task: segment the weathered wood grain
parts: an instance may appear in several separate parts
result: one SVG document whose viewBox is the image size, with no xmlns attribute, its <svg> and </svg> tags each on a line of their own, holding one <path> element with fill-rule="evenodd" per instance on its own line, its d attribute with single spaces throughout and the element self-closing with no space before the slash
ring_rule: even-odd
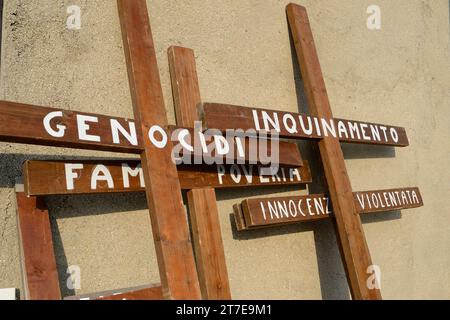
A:
<svg viewBox="0 0 450 320">
<path fill-rule="evenodd" d="M 247 230 L 248 228 L 245 223 L 245 219 L 242 210 L 242 205 L 238 204 L 234 204 L 236 205 L 233 205 L 233 215 L 237 231 L 239 232 L 242 231 Z"/>
<path fill-rule="evenodd" d="M 84 194 L 132 192 L 144 192 L 146 187 L 140 160 L 115 160 L 51 161 L 39 161 L 29 160 L 24 163 L 23 172 L 25 191 L 28 196 Z M 177 165 L 179 179 L 181 188 L 185 190 L 208 187 L 213 188 L 260 187 L 282 185 L 297 185 L 311 183 L 312 179 L 309 163 L 305 161 L 302 167 L 292 168 L 280 167 L 278 172 L 273 175 L 265 175 L 257 165 L 214 165 L 210 166 L 200 165 Z"/>
<path fill-rule="evenodd" d="M 85 113 L 4 101 L 0 101 L 0 141 L 62 147 L 140 154 L 143 150 L 142 134 L 136 127 L 134 120 L 89 113 Z M 209 148 L 213 149 L 211 153 L 197 147 L 192 153 L 180 144 L 180 135 L 183 129 L 187 128 L 163 125 L 162 127 L 175 144 L 174 155 L 179 148 L 179 155 L 191 155 L 186 159 L 200 159 L 200 165 L 206 159 L 212 163 L 209 159 L 221 161 L 225 163 L 259 163 L 266 160 L 259 156 L 259 152 L 252 152 L 251 145 L 264 146 L 266 140 L 257 139 L 250 137 L 228 139 L 230 150 L 224 155 L 219 155 L 213 147 L 215 143 L 214 136 L 203 134 Z M 302 166 L 302 158 L 295 143 L 283 141 L 279 141 L 278 145 L 279 153 L 277 164 L 289 166 Z M 183 137 L 183 141 L 190 145 L 194 143 L 200 133 L 188 128 L 189 135 Z M 271 141 L 267 142 L 267 157 L 271 156 Z M 145 134 L 145 143 L 149 140 Z M 146 128 L 146 134 L 150 131 Z M 241 144 L 243 151 L 239 148 Z"/>
<path fill-rule="evenodd" d="M 231 128 L 246 130 L 254 130 L 255 132 L 268 134 L 273 129 L 281 138 L 300 139 L 319 139 L 329 136 L 336 136 L 341 142 L 382 145 L 403 147 L 409 144 L 405 129 L 401 127 L 357 121 L 322 117 L 315 117 L 304 114 L 285 112 L 274 110 L 246 107 L 214 103 L 205 103 L 198 107 L 205 127 L 217 129 L 224 131 Z"/>
<path fill-rule="evenodd" d="M 202 295 L 203 299 L 216 300 L 231 300 L 231 294 L 221 232 L 218 209 L 216 201 L 215 190 L 211 188 L 196 188 L 188 191 L 188 203 L 197 267 Z M 193 50 L 180 47 L 171 47 L 168 52 L 172 86 L 178 125 L 189 127 L 194 127 L 194 122 L 198 120 L 196 108 L 201 101 L 195 58 Z"/>
<path fill-rule="evenodd" d="M 19 243 L 21 255 L 21 263 L 24 287 L 24 295 L 26 300 L 61 300 L 61 294 L 59 284 L 58 275 L 52 237 L 50 221 L 48 210 L 43 197 L 27 197 L 23 191 L 17 189 L 16 193 L 17 209 L 17 226 L 20 239 Z"/>
<path fill-rule="evenodd" d="M 324 194 L 318 194 L 316 195 L 311 195 L 292 197 L 279 197 L 273 198 L 251 199 L 243 201 L 240 207 L 242 211 L 243 222 L 239 221 L 239 212 L 235 209 L 236 220 L 241 225 L 237 228 L 242 230 L 253 228 L 266 227 L 276 225 L 305 222 L 333 218 L 332 207 L 329 197 Z M 367 214 L 395 210 L 415 208 L 423 206 L 422 198 L 418 187 L 412 188 L 404 188 L 358 192 L 353 193 L 355 206 L 359 214 Z"/>
<path fill-rule="evenodd" d="M 162 287 L 164 297 L 170 299 L 201 299 L 198 278 L 189 231 L 188 223 L 182 201 L 181 190 L 176 167 L 172 160 L 172 143 L 168 142 L 167 146 L 161 149 L 152 144 L 148 139 L 143 139 L 144 150 L 141 155 L 141 161 L 145 179 L 147 200 L 149 206 Z M 154 125 L 164 126 L 168 124 L 152 35 L 146 2 L 145 0 L 117 0 L 118 5 L 131 93 L 136 124 L 141 134 L 145 133 Z"/>
<path fill-rule="evenodd" d="M 203 189 L 193 189 L 188 192 L 188 202 L 194 243 L 201 288 L 204 299 L 213 300 L 231 300 L 231 294 L 225 257 L 216 198 L 214 189 L 201 188 Z"/>
<path fill-rule="evenodd" d="M 118 135 L 118 143 L 114 142 L 111 126 L 111 121 L 116 121 L 126 130 L 131 133 L 130 126 L 134 127 L 134 121 L 122 118 L 111 117 L 97 114 L 71 111 L 25 104 L 5 101 L 0 101 L 0 140 L 6 142 L 31 144 L 51 146 L 109 151 L 128 153 L 140 153 L 142 149 L 140 142 L 140 136 L 135 136 L 138 142 L 135 146 L 121 134 Z M 48 129 L 46 130 L 45 124 L 46 120 Z M 82 128 L 87 124 L 89 128 Z M 88 122 L 85 117 L 90 117 Z M 49 131 L 54 134 L 52 136 Z"/>
<path fill-rule="evenodd" d="M 343 262 L 347 274 L 350 290 L 354 299 L 381 299 L 381 293 L 377 287 L 371 288 L 367 286 L 368 275 L 366 270 L 373 265 L 362 227 L 361 221 L 355 206 L 351 184 L 346 168 L 343 153 L 338 139 L 330 136 L 322 138 L 319 142 L 319 148 L 323 164 L 329 192 L 334 212 L 338 238 L 338 243 L 343 256 Z M 309 109 L 312 115 L 319 118 L 332 119 L 333 117 L 317 52 L 315 47 L 314 40 L 306 9 L 298 5 L 291 4 L 287 5 L 287 14 L 291 32 L 297 54 Z"/>
</svg>

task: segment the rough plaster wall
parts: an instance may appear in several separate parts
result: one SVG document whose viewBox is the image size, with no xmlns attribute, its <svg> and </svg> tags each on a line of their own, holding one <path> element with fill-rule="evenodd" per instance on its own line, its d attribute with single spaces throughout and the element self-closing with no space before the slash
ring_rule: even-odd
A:
<svg viewBox="0 0 450 320">
<path fill-rule="evenodd" d="M 364 226 L 373 261 L 382 268 L 382 291 L 384 298 L 450 298 L 449 276 L 450 214 L 445 202 L 450 192 L 448 163 L 450 147 L 449 140 L 449 4 L 447 0 L 361 1 L 297 1 L 308 8 L 328 91 L 335 116 L 405 126 L 411 142 L 411 147 L 400 149 L 346 145 L 344 150 L 354 190 L 360 190 L 419 185 L 426 207 L 402 212 L 397 211 L 363 218 Z M 131 116 L 131 107 L 115 1 L 37 1 L 5 0 L 0 98 L 29 103 L 122 116 Z M 266 106 L 288 111 L 305 110 L 304 101 L 296 64 L 293 60 L 284 8 L 288 1 L 190 1 L 161 0 L 148 2 L 169 120 L 174 122 L 166 49 L 172 44 L 195 48 L 203 100 L 253 106 Z M 268 188 L 261 190 L 217 191 L 222 230 L 233 298 L 346 299 L 349 295 L 332 225 L 328 222 L 282 227 L 240 235 L 235 232 L 230 220 L 232 205 L 247 197 L 306 193 L 293 188 Z M 158 278 L 145 199 L 139 195 L 128 196 L 80 197 L 57 197 L 49 199 L 55 237 L 56 252 L 62 280 L 67 265 L 80 265 L 82 272 L 82 293 L 156 282 Z M 116 156 L 100 153 L 4 144 L 0 144 L 0 287 L 20 286 L 19 261 L 12 188 L 24 159 L 37 157 Z M 82 29 L 78 31 L 65 30 L 65 8 L 71 3 L 82 7 Z M 369 31 L 366 27 L 366 6 L 375 3 L 382 8 L 382 31 Z M 320 167 L 310 143 L 302 143 L 301 148 L 316 170 Z M 320 172 L 315 172 L 315 182 L 310 191 L 321 191 Z M 72 294 L 65 287 L 62 281 L 64 294 Z"/>
</svg>

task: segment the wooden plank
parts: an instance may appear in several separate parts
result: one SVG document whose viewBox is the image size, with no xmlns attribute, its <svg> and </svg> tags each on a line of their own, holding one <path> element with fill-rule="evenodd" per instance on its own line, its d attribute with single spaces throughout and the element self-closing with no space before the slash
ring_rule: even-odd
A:
<svg viewBox="0 0 450 320">
<path fill-rule="evenodd" d="M 134 121 L 130 121 L 126 119 L 88 113 L 84 113 L 45 107 L 24 104 L 5 101 L 0 101 L 0 140 L 5 142 L 22 143 L 60 147 L 76 148 L 131 153 L 139 153 L 143 150 L 138 145 L 141 138 L 136 135 L 132 140 L 137 143 L 132 143 L 125 138 L 123 134 L 118 133 L 118 140 L 114 142 L 112 126 L 120 126 L 128 132 L 135 133 L 134 126 Z"/>
<path fill-rule="evenodd" d="M 253 199 L 242 201 L 242 211 L 246 227 L 251 228 L 272 225 L 295 223 L 302 222 L 320 220 L 329 218 L 331 211 L 328 198 L 322 193 L 317 195 L 313 195 L 294 197 L 271 198 L 265 199 Z"/>
<path fill-rule="evenodd" d="M 226 264 L 218 211 L 214 189 L 194 189 L 188 192 L 188 202 L 193 236 L 201 288 L 204 299 L 213 300 L 231 300 L 231 293 L 228 278 L 228 273 Z"/>
<path fill-rule="evenodd" d="M 168 49 L 169 64 L 175 109 L 177 124 L 180 126 L 191 128 L 195 127 L 195 122 L 199 121 L 196 107 L 201 103 L 201 97 L 194 53 L 192 49 L 177 46 L 173 46 Z"/>
<path fill-rule="evenodd" d="M 248 228 L 245 223 L 245 219 L 242 210 L 242 206 L 238 204 L 234 204 L 236 205 L 233 205 L 233 210 L 234 214 L 233 214 L 236 227 L 237 231 L 239 232 L 241 231 L 248 230 Z"/>
<path fill-rule="evenodd" d="M 381 299 L 380 289 L 367 287 L 368 268 L 373 265 L 362 227 L 361 220 L 355 205 L 350 181 L 346 168 L 343 153 L 338 139 L 328 135 L 318 142 L 330 196 L 333 205 L 339 245 L 343 256 L 343 261 L 349 283 L 350 290 L 354 299 Z M 320 118 L 329 119 L 333 118 L 324 80 L 307 13 L 305 8 L 294 4 L 288 4 L 287 9 L 287 14 L 290 27 L 297 54 L 309 109 L 312 115 Z"/>
<path fill-rule="evenodd" d="M 150 286 L 143 286 L 131 288 L 116 290 L 102 292 L 90 294 L 76 296 L 72 296 L 64 298 L 64 300 L 162 300 L 163 298 L 161 285 L 152 285 Z"/>
<path fill-rule="evenodd" d="M 331 202 L 328 196 L 324 194 L 319 194 L 315 195 L 311 195 L 292 197 L 283 197 L 259 199 L 251 199 L 243 201 L 241 205 L 243 222 L 238 222 L 241 224 L 240 229 L 263 227 L 284 224 L 296 223 L 327 219 L 333 217 Z M 415 208 L 423 206 L 422 198 L 418 187 L 412 188 L 405 188 L 359 192 L 354 192 L 354 203 L 359 214 L 365 214 L 395 210 Z M 240 218 L 240 213 L 235 210 L 236 220 Z"/>
<path fill-rule="evenodd" d="M 402 147 L 410 145 L 409 144 L 405 129 L 401 127 L 349 120 L 310 116 L 305 114 L 278 111 L 274 110 L 246 107 L 214 103 L 205 103 L 198 107 L 205 127 L 218 129 L 222 131 L 232 128 L 237 128 L 245 130 L 254 130 L 260 133 L 269 133 L 273 129 L 281 138 L 302 139 L 320 139 L 326 136 L 331 136 L 337 138 L 342 142 L 394 146 Z"/>
<path fill-rule="evenodd" d="M 200 299 L 201 295 L 186 215 L 183 204 L 176 166 L 172 161 L 172 144 L 169 140 L 164 148 L 160 148 L 151 143 L 148 139 L 143 139 L 144 152 L 140 156 L 145 179 L 147 200 L 149 206 L 164 298 L 172 299 Z M 135 118 L 138 129 L 142 133 L 147 132 L 153 125 L 166 126 L 168 122 L 164 102 L 146 2 L 145 0 L 117 0 L 122 32 Z"/>
<path fill-rule="evenodd" d="M 231 300 L 231 294 L 221 232 L 218 209 L 216 201 L 215 190 L 211 188 L 196 189 L 188 191 L 188 202 L 193 239 L 201 292 L 203 299 L 212 300 Z M 195 58 L 193 50 L 180 47 L 171 47 L 168 52 L 173 92 L 178 125 L 188 127 L 195 127 L 194 122 L 198 120 L 196 108 L 201 101 Z"/>
<path fill-rule="evenodd" d="M 131 192 L 145 192 L 145 182 L 140 160 L 94 160 L 72 161 L 39 161 L 29 160 L 24 163 L 23 172 L 25 191 L 28 196 L 65 195 L 76 194 L 111 193 Z M 181 189 L 185 190 L 208 187 L 213 188 L 256 187 L 283 185 L 295 185 L 311 183 L 312 179 L 309 164 L 306 160 L 303 167 L 291 168 L 280 167 L 276 175 L 265 175 L 257 165 L 214 165 L 210 166 L 200 165 L 181 165 L 177 166 Z"/>
<path fill-rule="evenodd" d="M 16 143 L 25 143 L 58 147 L 65 147 L 140 154 L 143 150 L 141 134 L 136 128 L 134 120 L 89 113 L 84 113 L 4 101 L 0 101 L 0 141 Z M 224 155 L 219 155 L 214 147 L 218 135 L 203 135 L 212 152 L 199 148 L 195 148 L 193 153 L 189 151 L 180 142 L 180 138 L 189 147 L 197 140 L 194 135 L 201 134 L 190 129 L 188 135 L 184 137 L 183 128 L 172 126 L 163 126 L 164 130 L 177 147 L 174 152 L 179 149 L 181 155 L 191 155 L 191 158 L 209 159 L 214 157 L 228 163 L 261 162 L 258 152 L 250 153 L 250 145 L 257 145 L 256 139 L 252 137 L 228 139 L 229 151 Z M 280 141 L 278 146 L 279 150 L 279 163 L 288 166 L 302 166 L 302 160 L 296 144 L 290 142 Z M 267 148 L 271 151 L 269 143 Z M 255 154 L 254 158 L 249 156 Z"/>
<path fill-rule="evenodd" d="M 353 193 L 355 205 L 358 213 L 371 213 L 382 212 L 392 210 L 396 210 L 414 208 L 423 206 L 423 200 L 419 188 L 415 187 L 404 188 L 357 192 Z"/>
<path fill-rule="evenodd" d="M 59 284 L 56 262 L 54 252 L 51 228 L 48 210 L 45 203 L 44 199 L 40 197 L 27 197 L 23 191 L 17 189 L 16 194 L 17 207 L 18 231 L 20 239 L 21 262 L 22 266 L 25 300 L 61 300 L 61 294 Z"/>
</svg>

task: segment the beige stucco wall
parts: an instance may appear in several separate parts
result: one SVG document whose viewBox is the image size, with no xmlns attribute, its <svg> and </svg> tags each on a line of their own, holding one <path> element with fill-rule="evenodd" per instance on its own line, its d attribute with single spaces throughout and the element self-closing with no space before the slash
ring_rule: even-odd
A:
<svg viewBox="0 0 450 320">
<path fill-rule="evenodd" d="M 329 95 L 335 116 L 405 126 L 412 146 L 400 149 L 346 145 L 344 149 L 348 169 L 354 190 L 364 190 L 412 186 L 420 186 L 425 204 L 423 208 L 387 213 L 363 218 L 364 228 L 373 261 L 382 269 L 382 295 L 388 299 L 450 298 L 450 213 L 447 202 L 450 192 L 450 173 L 448 166 L 450 155 L 450 63 L 449 0 L 381 0 L 367 1 L 312 0 L 296 2 L 308 8 Z M 116 5 L 114 0 L 75 0 L 65 1 L 43 0 L 5 0 L 0 89 L 0 99 L 119 116 L 131 116 L 132 112 Z M 166 50 L 172 44 L 195 48 L 203 100 L 292 111 L 303 110 L 301 83 L 293 62 L 284 8 L 288 1 L 226 0 L 152 0 L 148 3 L 169 120 L 175 123 Z M 217 192 L 225 250 L 233 298 L 319 299 L 324 298 L 348 299 L 349 295 L 332 225 L 329 221 L 236 234 L 230 221 L 232 205 L 247 197 L 306 193 L 291 187 Z M 159 282 L 148 214 L 143 195 L 48 198 L 63 295 L 74 294 L 65 287 L 66 266 L 77 265 L 81 268 L 82 288 L 75 293 L 85 293 Z M 118 156 L 104 153 L 8 144 L 1 143 L 0 151 L 0 287 L 21 287 L 13 186 L 23 160 L 31 158 L 92 157 Z M 82 28 L 78 32 L 65 29 L 66 7 L 72 3 L 82 8 Z M 371 31 L 366 28 L 366 8 L 371 4 L 380 5 L 382 12 L 382 30 Z M 302 143 L 301 148 L 312 163 L 316 162 L 309 143 Z M 320 191 L 320 180 L 317 174 L 311 192 Z"/>
</svg>

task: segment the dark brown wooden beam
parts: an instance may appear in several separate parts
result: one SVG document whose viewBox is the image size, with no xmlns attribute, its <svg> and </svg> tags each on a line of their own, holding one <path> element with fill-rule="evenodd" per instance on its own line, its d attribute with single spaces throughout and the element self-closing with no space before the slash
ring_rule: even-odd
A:
<svg viewBox="0 0 450 320">
<path fill-rule="evenodd" d="M 111 127 L 111 121 L 115 121 L 121 125 L 124 129 L 130 132 L 129 125 L 133 126 L 134 122 L 127 119 L 106 116 L 102 115 L 64 110 L 5 101 L 0 101 L 0 140 L 6 142 L 32 144 L 59 147 L 77 148 L 117 152 L 132 153 L 139 153 L 143 150 L 140 146 L 140 136 L 136 137 L 138 142 L 135 146 L 131 143 L 120 133 L 118 143 L 114 143 Z"/>
<path fill-rule="evenodd" d="M 334 211 L 339 245 L 343 256 L 343 261 L 353 299 L 381 299 L 380 289 L 375 288 L 368 288 L 367 283 L 368 276 L 367 269 L 372 266 L 372 262 L 360 218 L 355 206 L 351 184 L 346 168 L 343 153 L 338 139 L 328 135 L 319 141 L 319 148 L 323 164 L 329 192 Z M 320 65 L 308 16 L 305 7 L 289 3 L 287 7 L 287 14 L 292 36 L 295 46 L 299 63 L 309 109 L 312 115 L 319 118 L 332 119 L 333 117 Z"/>
<path fill-rule="evenodd" d="M 63 147 L 140 154 L 143 150 L 141 131 L 136 130 L 135 121 L 123 118 L 112 117 L 96 114 L 71 111 L 4 101 L 0 101 L 0 141 L 16 143 L 24 143 L 57 147 Z M 201 159 L 199 163 L 203 163 L 202 159 L 217 159 L 226 163 L 259 163 L 265 159 L 259 158 L 259 152 L 251 153 L 249 145 L 256 144 L 257 140 L 251 137 L 246 137 L 239 140 L 229 139 L 230 151 L 224 155 L 219 155 L 214 151 L 210 155 L 198 147 L 193 153 L 186 150 L 180 142 L 180 134 L 184 128 L 180 127 L 163 125 L 162 128 L 173 141 L 182 155 L 190 154 L 191 164 L 196 157 Z M 279 151 L 279 159 L 276 164 L 291 166 L 302 166 L 302 158 L 295 143 L 283 141 L 279 141 L 278 145 Z M 199 135 L 193 130 L 188 128 L 189 134 L 182 139 L 191 146 L 194 142 L 194 134 Z M 209 147 L 215 145 L 215 141 L 211 135 L 204 135 Z M 238 143 L 241 143 L 244 150 L 243 154 L 238 152 Z M 145 143 L 149 141 L 147 134 L 150 128 L 146 128 Z M 272 142 L 268 141 L 269 151 Z"/>
<path fill-rule="evenodd" d="M 224 132 L 228 129 L 254 130 L 255 132 L 269 134 L 272 129 L 282 138 L 299 139 L 320 139 L 327 136 L 336 136 L 341 142 L 392 146 L 403 147 L 408 146 L 409 142 L 404 128 L 387 125 L 366 122 L 310 116 L 304 114 L 285 112 L 274 110 L 246 107 L 214 103 L 205 103 L 199 107 L 199 112 L 203 120 L 203 123 L 206 128 L 214 128 Z"/>
<path fill-rule="evenodd" d="M 144 150 L 141 155 L 141 161 L 145 179 L 147 200 L 149 206 L 158 263 L 164 297 L 168 299 L 200 299 L 201 295 L 187 220 L 181 194 L 181 190 L 176 167 L 172 160 L 172 144 L 169 140 L 165 148 L 159 149 L 147 139 L 143 139 Z M 124 47 L 128 69 L 128 74 L 133 105 L 136 124 L 142 136 L 154 125 L 164 126 L 168 124 L 152 35 L 146 2 L 145 0 L 117 0 L 123 37 Z"/>
<path fill-rule="evenodd" d="M 236 228 L 238 232 L 246 230 L 248 230 L 248 228 L 245 223 L 245 220 L 242 208 L 242 205 L 238 204 L 234 204 L 236 205 L 233 205 L 233 214 L 236 227 Z"/>
<path fill-rule="evenodd" d="M 39 161 L 29 160 L 24 163 L 23 171 L 25 191 L 28 196 L 36 196 L 57 195 L 134 192 L 144 192 L 146 188 L 140 161 L 136 160 L 110 160 L 56 161 Z M 177 166 L 181 189 L 187 190 L 198 188 L 225 188 L 248 187 L 258 187 L 282 185 L 297 185 L 311 183 L 312 179 L 309 164 L 306 160 L 302 167 L 292 168 L 280 167 L 276 175 L 264 175 L 259 166 L 255 165 L 214 165 L 210 166 L 200 165 L 183 165 Z"/>
<path fill-rule="evenodd" d="M 315 195 L 311 195 L 292 197 L 284 197 L 253 199 L 243 201 L 241 205 L 242 215 L 235 210 L 236 218 L 239 222 L 238 230 L 264 227 L 328 219 L 333 217 L 333 210 L 329 197 L 324 194 L 319 194 Z M 405 188 L 359 192 L 354 192 L 354 203 L 357 210 L 358 214 L 366 214 L 396 210 L 415 208 L 423 206 L 423 202 L 419 189 L 415 187 L 413 188 Z M 243 217 L 245 221 L 238 220 Z"/>
<path fill-rule="evenodd" d="M 219 214 L 216 201 L 215 190 L 211 188 L 194 188 L 188 192 L 188 202 L 194 246 L 201 291 L 203 299 L 212 300 L 230 300 L 231 296 L 219 218 Z M 194 122 L 198 120 L 196 105 L 201 104 L 201 96 L 199 86 L 194 53 L 191 49 L 179 47 L 171 47 L 168 52 L 173 94 L 178 126 L 194 127 Z"/>
<path fill-rule="evenodd" d="M 77 194 L 91 194 L 131 192 L 145 192 L 145 184 L 140 160 L 112 160 L 52 161 L 39 161 L 29 160 L 24 163 L 23 170 L 25 193 L 29 196 L 64 195 Z M 280 167 L 278 172 L 274 175 L 264 175 L 259 166 L 255 165 L 214 165 L 210 166 L 202 165 L 178 165 L 177 170 L 181 188 L 187 190 L 198 188 L 225 188 L 248 187 L 258 187 L 282 185 L 297 185 L 311 183 L 312 179 L 309 163 L 305 161 L 303 166 L 295 168 L 285 167 Z"/>
</svg>

